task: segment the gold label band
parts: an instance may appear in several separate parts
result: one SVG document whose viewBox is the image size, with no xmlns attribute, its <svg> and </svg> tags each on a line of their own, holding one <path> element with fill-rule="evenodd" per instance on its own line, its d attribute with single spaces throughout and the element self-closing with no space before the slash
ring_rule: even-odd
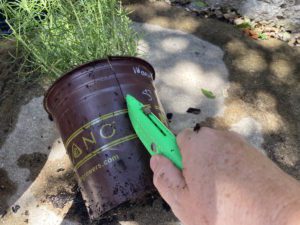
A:
<svg viewBox="0 0 300 225">
<path fill-rule="evenodd" d="M 109 143 L 99 148 L 88 154 L 82 159 L 78 162 L 76 164 L 74 167 L 75 169 L 79 169 L 81 166 L 94 157 L 98 154 L 104 151 L 111 149 L 111 148 L 120 144 L 137 138 L 137 136 L 136 134 L 133 134 L 120 138 Z"/>
<path fill-rule="evenodd" d="M 83 125 L 70 135 L 65 142 L 65 146 L 72 161 L 75 169 L 79 169 L 83 165 L 91 159 L 102 152 L 108 150 L 114 150 L 111 148 L 120 144 L 137 138 L 136 134 L 132 134 L 128 135 L 129 130 L 126 132 L 127 134 L 119 134 L 119 138 L 108 143 L 109 139 L 114 139 L 117 133 L 116 126 L 116 121 L 111 119 L 117 116 L 127 114 L 129 110 L 125 109 L 116 111 L 98 117 Z M 159 119 L 164 122 L 166 122 L 166 119 L 163 113 L 160 111 L 159 106 L 155 105 L 154 107 L 158 112 Z M 91 129 L 94 125 L 98 126 L 97 130 Z M 100 147 L 99 146 L 103 141 L 107 143 Z M 98 125 L 97 124 L 101 123 L 101 125 Z M 151 106 L 147 104 L 146 106 Z M 109 120 L 105 122 L 105 120 Z"/>
<path fill-rule="evenodd" d="M 129 111 L 126 109 L 122 109 L 124 110 L 119 110 L 114 112 L 103 115 L 89 122 L 78 129 L 73 133 L 72 133 L 66 141 L 65 144 L 65 148 L 67 149 L 69 145 L 75 137 L 79 135 L 80 133 L 94 125 L 99 123 L 102 122 L 102 121 L 113 117 L 116 116 L 122 115 L 127 113 Z"/>
</svg>

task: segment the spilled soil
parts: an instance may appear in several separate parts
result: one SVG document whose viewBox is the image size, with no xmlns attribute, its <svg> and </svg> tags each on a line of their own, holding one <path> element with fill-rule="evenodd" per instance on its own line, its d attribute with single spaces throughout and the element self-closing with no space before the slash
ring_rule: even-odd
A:
<svg viewBox="0 0 300 225">
<path fill-rule="evenodd" d="M 66 191 L 65 189 L 60 189 L 56 195 L 46 195 L 46 199 L 52 203 L 54 208 L 64 208 L 65 204 L 73 200 L 73 193 L 71 192 Z"/>
<path fill-rule="evenodd" d="M 147 213 L 144 212 L 149 212 L 149 208 L 156 208 L 169 219 L 165 221 L 174 221 L 176 220 L 172 214 L 170 208 L 166 202 L 160 197 L 158 193 L 153 193 L 146 196 L 137 202 L 127 202 L 114 209 L 111 210 L 107 213 L 102 216 L 101 219 L 87 223 L 89 220 L 87 211 L 84 205 L 84 201 L 79 190 L 78 190 L 74 199 L 72 205 L 64 219 L 66 220 L 79 222 L 83 224 L 98 225 L 119 225 L 121 221 L 135 221 L 141 224 L 148 224 L 153 221 L 149 220 L 140 216 Z"/>
</svg>

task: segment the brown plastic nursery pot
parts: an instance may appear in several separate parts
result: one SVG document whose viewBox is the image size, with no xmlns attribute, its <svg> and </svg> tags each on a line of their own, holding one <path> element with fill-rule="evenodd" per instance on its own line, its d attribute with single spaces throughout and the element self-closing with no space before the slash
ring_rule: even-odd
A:
<svg viewBox="0 0 300 225">
<path fill-rule="evenodd" d="M 149 63 L 139 58 L 131 57 L 108 57 L 110 58 L 95 61 L 85 64 L 67 73 L 56 81 L 47 92 L 44 99 L 44 106 L 46 110 L 54 120 L 59 130 L 68 154 L 73 164 L 81 191 L 83 197 L 91 219 L 97 219 L 104 213 L 124 202 L 138 198 L 153 190 L 152 175 L 149 165 L 149 155 L 137 137 L 131 125 L 124 97 L 129 93 L 145 104 L 150 104 L 153 112 L 162 120 L 166 122 L 166 117 L 157 97 L 153 82 L 155 71 Z"/>
</svg>

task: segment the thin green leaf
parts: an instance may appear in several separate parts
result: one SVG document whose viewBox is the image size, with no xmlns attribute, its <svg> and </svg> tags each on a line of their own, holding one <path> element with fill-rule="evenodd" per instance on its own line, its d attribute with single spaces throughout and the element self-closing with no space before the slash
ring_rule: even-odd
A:
<svg viewBox="0 0 300 225">
<path fill-rule="evenodd" d="M 264 33 L 259 33 L 258 36 L 259 39 L 264 40 L 268 40 L 268 36 Z"/>
<path fill-rule="evenodd" d="M 213 92 L 202 88 L 201 90 L 204 96 L 205 96 L 210 99 L 215 99 L 216 97 Z"/>
</svg>

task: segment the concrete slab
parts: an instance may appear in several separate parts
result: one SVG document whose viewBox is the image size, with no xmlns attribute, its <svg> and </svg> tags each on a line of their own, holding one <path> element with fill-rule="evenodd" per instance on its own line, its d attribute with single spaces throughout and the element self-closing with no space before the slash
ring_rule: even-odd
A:
<svg viewBox="0 0 300 225">
<path fill-rule="evenodd" d="M 160 98 L 166 111 L 173 113 L 171 127 L 176 134 L 178 132 L 184 128 L 193 127 L 197 123 L 204 120 L 208 117 L 212 117 L 223 114 L 224 108 L 224 101 L 229 84 L 228 79 L 228 72 L 223 61 L 224 52 L 218 47 L 194 36 L 181 31 L 163 28 L 155 25 L 141 24 L 136 24 L 137 31 L 142 34 L 142 38 L 140 45 L 140 50 L 143 54 L 142 57 L 149 61 L 154 66 L 157 73 L 157 77 L 155 84 Z M 201 89 L 205 89 L 213 92 L 216 97 L 215 99 L 209 99 L 202 94 Z M 187 114 L 186 112 L 189 107 L 198 108 L 202 111 L 199 115 Z"/>
<path fill-rule="evenodd" d="M 237 123 L 231 125 L 230 130 L 238 133 L 245 137 L 249 142 L 250 143 L 258 149 L 264 154 L 265 154 L 265 152 L 262 147 L 262 145 L 264 141 L 262 134 L 262 125 L 253 118 L 251 117 L 245 117 L 242 119 Z"/>
</svg>

